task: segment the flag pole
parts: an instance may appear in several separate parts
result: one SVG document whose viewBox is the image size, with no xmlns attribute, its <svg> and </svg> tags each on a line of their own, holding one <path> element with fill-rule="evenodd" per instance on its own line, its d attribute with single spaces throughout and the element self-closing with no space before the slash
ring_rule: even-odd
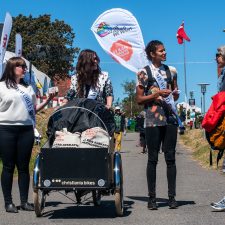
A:
<svg viewBox="0 0 225 225">
<path fill-rule="evenodd" d="M 183 44 L 184 48 L 184 77 L 185 91 L 185 101 L 187 104 L 187 88 L 186 73 L 186 54 L 185 43 L 185 39 L 184 42 L 184 46 Z"/>
<path fill-rule="evenodd" d="M 187 88 L 186 73 L 186 52 L 185 43 L 185 39 L 183 42 L 184 49 L 183 47 L 184 51 L 184 77 L 185 91 L 185 96 L 186 110 L 186 123 L 187 121 L 187 104 L 188 106 L 187 97 Z"/>
</svg>

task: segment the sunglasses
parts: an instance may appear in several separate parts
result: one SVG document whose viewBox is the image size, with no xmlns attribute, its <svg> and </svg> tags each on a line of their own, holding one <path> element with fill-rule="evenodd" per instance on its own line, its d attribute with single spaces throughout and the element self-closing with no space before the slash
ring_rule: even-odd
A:
<svg viewBox="0 0 225 225">
<path fill-rule="evenodd" d="M 221 55 L 222 57 L 221 53 L 216 53 L 216 58 L 220 57 Z"/>
<path fill-rule="evenodd" d="M 19 65 L 16 67 L 21 67 L 23 69 L 27 69 L 27 65 L 25 64 L 21 64 L 23 65 Z"/>
</svg>

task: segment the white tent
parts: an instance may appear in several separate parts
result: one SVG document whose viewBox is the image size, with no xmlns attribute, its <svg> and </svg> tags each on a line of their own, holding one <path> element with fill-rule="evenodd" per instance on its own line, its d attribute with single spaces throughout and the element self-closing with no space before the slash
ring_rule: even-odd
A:
<svg viewBox="0 0 225 225">
<path fill-rule="evenodd" d="M 190 106 L 188 103 L 184 102 L 179 102 L 181 103 L 177 103 L 177 108 L 179 109 L 181 105 L 184 105 L 182 106 L 188 110 L 190 109 L 192 111 L 194 108 L 195 112 L 200 112 L 201 114 L 201 108 L 200 108 L 196 106 Z"/>
<path fill-rule="evenodd" d="M 33 86 L 34 90 L 37 94 L 38 91 L 42 97 L 44 93 L 46 93 L 48 88 L 50 84 L 51 79 L 44 73 L 40 71 L 33 65 L 32 66 L 32 70 L 31 77 L 29 71 L 26 72 L 25 76 L 25 80 Z M 12 52 L 6 51 L 3 66 L 3 70 L 4 72 L 5 64 L 11 57 L 15 57 L 16 55 L 16 54 Z M 28 69 L 29 69 L 30 63 L 29 61 L 24 58 L 23 58 L 25 61 Z"/>
</svg>

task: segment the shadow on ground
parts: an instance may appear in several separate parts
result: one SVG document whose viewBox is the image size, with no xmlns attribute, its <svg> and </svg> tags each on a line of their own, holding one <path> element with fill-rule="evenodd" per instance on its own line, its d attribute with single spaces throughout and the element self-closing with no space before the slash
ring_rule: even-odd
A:
<svg viewBox="0 0 225 225">
<path fill-rule="evenodd" d="M 156 198 L 158 206 L 159 207 L 167 207 L 168 205 L 168 199 L 162 198 Z M 125 196 L 128 198 L 134 200 L 148 202 L 148 200 L 149 198 L 145 196 Z M 194 205 L 197 204 L 193 201 L 181 201 L 177 200 L 178 206 L 189 205 Z"/>
<path fill-rule="evenodd" d="M 51 219 L 72 219 L 77 218 L 77 219 L 98 218 L 114 218 L 116 217 L 115 208 L 115 202 L 111 200 L 107 201 L 102 201 L 100 206 L 95 206 L 90 202 L 80 205 L 74 204 L 74 206 L 71 206 L 71 202 L 70 204 L 66 203 L 66 204 L 59 202 L 47 202 L 46 205 L 43 215 L 43 217 L 45 217 Z M 123 217 L 125 217 L 129 216 L 132 212 L 131 210 L 134 203 L 134 201 L 124 201 L 124 213 Z M 55 207 L 55 209 L 52 209 L 48 211 L 48 206 Z M 57 210 L 57 205 L 58 207 L 60 206 L 64 208 L 58 209 Z"/>
</svg>

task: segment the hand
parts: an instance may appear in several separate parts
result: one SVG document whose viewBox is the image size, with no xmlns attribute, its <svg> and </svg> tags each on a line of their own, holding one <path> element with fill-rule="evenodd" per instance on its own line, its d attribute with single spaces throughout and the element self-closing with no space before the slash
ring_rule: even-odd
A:
<svg viewBox="0 0 225 225">
<path fill-rule="evenodd" d="M 161 89 L 163 90 L 159 90 L 159 95 L 163 97 L 163 98 L 167 97 L 171 94 L 171 90 L 167 89 Z"/>
<path fill-rule="evenodd" d="M 68 103 L 68 99 L 64 98 L 61 105 L 62 106 Z"/>
<path fill-rule="evenodd" d="M 180 94 L 180 89 L 179 91 L 176 87 L 172 92 L 173 95 L 176 96 Z"/>
<path fill-rule="evenodd" d="M 53 98 L 57 96 L 58 92 L 57 92 L 53 91 L 55 92 L 49 93 L 49 95 L 47 99 L 48 102 L 52 100 Z"/>
<path fill-rule="evenodd" d="M 109 105 L 105 105 L 106 108 L 109 109 L 112 107 Z"/>
</svg>

